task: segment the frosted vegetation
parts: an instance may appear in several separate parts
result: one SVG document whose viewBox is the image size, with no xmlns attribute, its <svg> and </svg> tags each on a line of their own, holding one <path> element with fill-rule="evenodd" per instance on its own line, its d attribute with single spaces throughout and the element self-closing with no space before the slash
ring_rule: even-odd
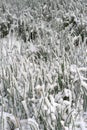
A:
<svg viewBox="0 0 87 130">
<path fill-rule="evenodd" d="M 87 0 L 0 0 L 0 130 L 87 130 Z"/>
</svg>

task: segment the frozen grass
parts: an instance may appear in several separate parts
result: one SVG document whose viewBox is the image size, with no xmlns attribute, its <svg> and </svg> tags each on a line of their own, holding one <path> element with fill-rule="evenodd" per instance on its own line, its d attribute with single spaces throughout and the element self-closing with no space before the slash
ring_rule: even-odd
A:
<svg viewBox="0 0 87 130">
<path fill-rule="evenodd" d="M 86 11 L 87 13 L 86 1 L 78 0 L 59 0 L 55 0 L 33 1 L 16 1 L 12 7 L 13 1 L 9 0 L 7 5 L 2 3 L 0 18 L 1 18 L 0 25 L 2 27 L 1 23 L 4 23 L 4 30 L 1 29 L 0 36 L 1 36 L 0 41 L 0 126 L 1 130 L 39 130 L 86 130 L 87 128 L 86 123 L 87 125 L 87 116 L 85 112 L 87 111 L 87 54 L 87 48 L 86 50 L 87 42 L 87 18 Z M 9 21 L 7 16 L 13 19 L 9 31 L 7 30 Z M 8 35 L 3 36 L 7 33 Z"/>
</svg>

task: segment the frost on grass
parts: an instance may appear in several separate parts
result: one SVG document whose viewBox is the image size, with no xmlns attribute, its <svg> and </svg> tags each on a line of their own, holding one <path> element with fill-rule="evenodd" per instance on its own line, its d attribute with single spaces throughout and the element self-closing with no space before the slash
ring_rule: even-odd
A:
<svg viewBox="0 0 87 130">
<path fill-rule="evenodd" d="M 53 0 L 45 0 L 41 1 L 29 0 L 11 1 L 13 0 L 2 1 L 0 0 L 0 130 L 50 130 L 86 130 L 87 128 L 87 78 L 87 15 L 87 0 Z"/>
</svg>

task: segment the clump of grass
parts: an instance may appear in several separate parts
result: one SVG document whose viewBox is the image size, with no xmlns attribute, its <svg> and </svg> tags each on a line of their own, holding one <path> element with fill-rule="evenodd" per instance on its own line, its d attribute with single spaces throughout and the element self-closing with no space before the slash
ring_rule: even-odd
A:
<svg viewBox="0 0 87 130">
<path fill-rule="evenodd" d="M 0 124 L 2 130 L 4 129 L 3 116 L 4 112 L 14 115 L 19 121 L 19 129 L 22 123 L 29 122 L 30 127 L 32 125 L 33 129 L 37 129 L 56 130 L 69 129 L 73 130 L 76 126 L 75 122 L 79 120 L 79 115 L 83 112 L 87 110 L 86 106 L 87 102 L 86 98 L 87 98 L 86 92 L 87 90 L 87 80 L 86 55 L 86 36 L 87 32 L 85 28 L 86 28 L 86 14 L 85 3 L 81 1 L 72 0 L 68 3 L 67 0 L 61 1 L 48 1 L 46 0 L 42 2 L 38 0 L 37 3 L 34 1 L 21 1 L 20 4 L 17 0 L 12 6 L 13 1 L 10 2 L 4 5 L 2 2 L 1 10 L 3 11 L 0 15 L 1 20 L 4 16 L 4 24 L 2 30 L 2 21 L 0 21 L 0 34 L 4 34 L 0 38 L 0 44 L 1 42 L 0 51 L 0 95 L 1 93 L 0 102 L 0 111 L 2 116 L 0 116 L 2 123 Z M 14 13 L 9 7 L 9 6 L 13 7 Z M 9 21 L 10 26 L 11 27 L 7 26 Z M 76 114 L 78 118 L 75 119 Z M 12 120 L 11 116 L 9 120 Z M 82 101 L 82 104 L 79 103 Z"/>
</svg>

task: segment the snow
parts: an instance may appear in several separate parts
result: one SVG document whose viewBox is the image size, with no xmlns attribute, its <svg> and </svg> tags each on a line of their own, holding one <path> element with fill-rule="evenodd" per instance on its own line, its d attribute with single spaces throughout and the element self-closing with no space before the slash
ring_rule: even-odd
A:
<svg viewBox="0 0 87 130">
<path fill-rule="evenodd" d="M 58 0 L 42 1 L 38 0 L 36 1 L 28 0 L 30 1 L 24 0 L 16 1 L 8 0 L 3 2 L 0 0 L 1 5 L 0 6 L 0 129 L 3 130 L 20 130 L 32 130 L 30 129 L 39 130 L 86 130 L 87 128 L 87 71 L 87 35 L 87 13 L 86 0 Z M 11 23 L 11 19 L 14 21 Z"/>
</svg>

